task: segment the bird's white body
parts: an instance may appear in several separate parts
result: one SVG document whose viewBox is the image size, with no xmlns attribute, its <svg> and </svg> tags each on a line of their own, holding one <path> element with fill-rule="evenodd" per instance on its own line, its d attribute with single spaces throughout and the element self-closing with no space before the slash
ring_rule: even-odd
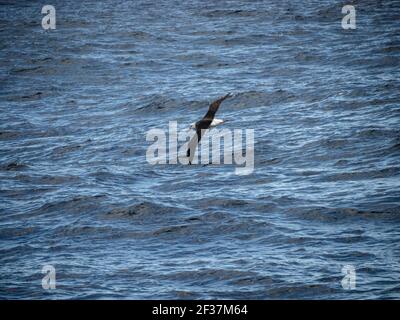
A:
<svg viewBox="0 0 400 320">
<path fill-rule="evenodd" d="M 215 117 L 210 125 L 210 127 L 214 127 L 220 124 L 224 123 L 224 120 L 220 119 L 217 119 Z"/>
<path fill-rule="evenodd" d="M 210 127 L 216 127 L 216 126 L 221 124 L 225 122 L 223 121 L 225 120 L 219 119 L 214 118 L 210 125 Z M 192 123 L 190 127 L 190 129 L 194 129 L 195 127 L 195 123 Z"/>
</svg>

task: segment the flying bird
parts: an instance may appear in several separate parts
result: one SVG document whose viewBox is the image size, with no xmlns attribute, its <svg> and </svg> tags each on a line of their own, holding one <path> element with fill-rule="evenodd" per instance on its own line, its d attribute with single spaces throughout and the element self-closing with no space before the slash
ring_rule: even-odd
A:
<svg viewBox="0 0 400 320">
<path fill-rule="evenodd" d="M 194 156 L 194 152 L 197 145 L 201 141 L 202 136 L 209 127 L 214 127 L 224 122 L 224 121 L 220 119 L 214 118 L 217 111 L 221 103 L 226 99 L 232 95 L 229 92 L 228 94 L 218 99 L 210 104 L 208 111 L 204 117 L 200 120 L 193 124 L 192 124 L 191 128 L 195 128 L 196 133 L 189 142 L 189 146 L 186 155 L 189 159 L 189 164 L 191 164 Z"/>
</svg>

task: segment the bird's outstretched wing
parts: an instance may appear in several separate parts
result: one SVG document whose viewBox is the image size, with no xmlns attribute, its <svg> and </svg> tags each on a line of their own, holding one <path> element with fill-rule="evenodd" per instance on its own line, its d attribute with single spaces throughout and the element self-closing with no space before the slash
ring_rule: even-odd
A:
<svg viewBox="0 0 400 320">
<path fill-rule="evenodd" d="M 189 160 L 190 165 L 193 159 L 196 147 L 200 141 L 205 130 L 200 129 L 197 125 L 196 128 L 196 135 L 195 133 L 189 142 L 187 151 L 186 155 L 189 159 Z"/>
<path fill-rule="evenodd" d="M 212 120 L 214 117 L 221 103 L 227 98 L 231 96 L 231 95 L 229 92 L 228 94 L 218 99 L 210 104 L 209 109 L 205 116 L 204 116 L 203 120 Z"/>
</svg>

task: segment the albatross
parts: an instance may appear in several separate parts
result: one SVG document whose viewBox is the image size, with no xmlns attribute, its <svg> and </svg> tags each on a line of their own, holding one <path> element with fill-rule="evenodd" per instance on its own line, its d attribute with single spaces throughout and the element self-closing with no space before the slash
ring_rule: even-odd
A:
<svg viewBox="0 0 400 320">
<path fill-rule="evenodd" d="M 221 103 L 226 99 L 232 95 L 229 92 L 228 94 L 218 99 L 211 103 L 207 112 L 205 116 L 200 120 L 192 124 L 191 128 L 194 128 L 196 131 L 195 135 L 191 139 L 188 146 L 189 146 L 186 155 L 189 159 L 189 164 L 191 164 L 194 156 L 194 152 L 197 145 L 200 141 L 203 135 L 208 128 L 217 126 L 225 121 L 220 119 L 214 118 L 217 111 Z"/>
</svg>

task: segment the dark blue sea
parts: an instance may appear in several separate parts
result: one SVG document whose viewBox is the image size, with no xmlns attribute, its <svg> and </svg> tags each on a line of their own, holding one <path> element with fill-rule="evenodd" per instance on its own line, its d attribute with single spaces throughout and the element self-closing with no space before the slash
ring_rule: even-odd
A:
<svg viewBox="0 0 400 320">
<path fill-rule="evenodd" d="M 56 11 L 56 30 L 41 28 L 43 1 L 0 1 L 0 299 L 400 299 L 400 1 L 273 0 L 269 1 L 220 0 L 97 1 L 50 1 Z M 254 172 L 246 175 L 235 175 L 232 165 L 148 164 L 146 135 L 152 128 L 167 129 L 169 121 L 177 121 L 181 129 L 202 118 L 211 101 L 229 92 L 234 96 L 223 102 L 217 114 L 226 129 L 254 129 Z M 356 6 L 356 29 L 342 29 L 342 7 L 348 4 Z M 42 267 L 54 266 L 56 289 L 44 289 Z M 346 267 L 351 265 L 353 286 L 346 286 Z"/>
</svg>

